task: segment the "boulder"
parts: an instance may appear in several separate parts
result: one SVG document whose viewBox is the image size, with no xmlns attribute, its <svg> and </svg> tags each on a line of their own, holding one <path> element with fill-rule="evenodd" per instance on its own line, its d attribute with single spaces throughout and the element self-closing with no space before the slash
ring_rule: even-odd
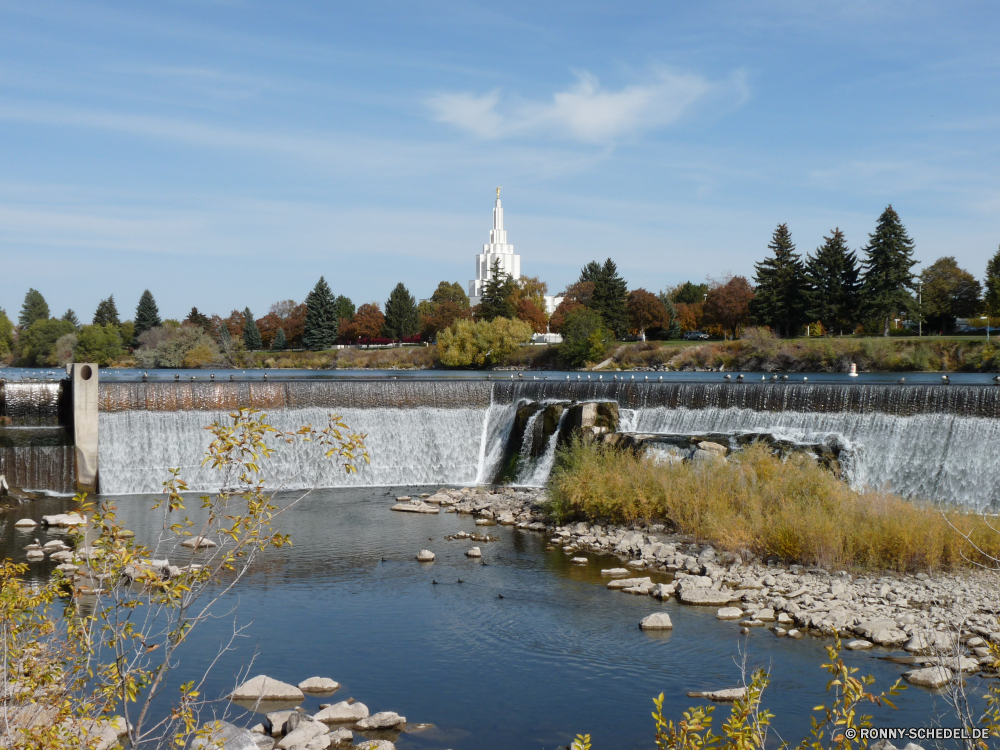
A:
<svg viewBox="0 0 1000 750">
<path fill-rule="evenodd" d="M 950 633 L 935 631 L 919 632 L 907 641 L 903 647 L 907 652 L 919 654 L 933 653 L 940 654 L 953 652 L 955 648 L 955 637 Z"/>
<path fill-rule="evenodd" d="M 346 728 L 341 728 L 330 732 L 327 736 L 331 738 L 330 739 L 333 745 L 347 744 L 353 742 L 353 734 L 351 730 Z"/>
<path fill-rule="evenodd" d="M 903 631 L 897 628 L 883 628 L 873 632 L 871 635 L 872 642 L 881 646 L 895 646 L 904 643 L 909 640 L 909 636 Z"/>
<path fill-rule="evenodd" d="M 15 522 L 14 525 L 15 528 L 32 528 L 38 525 L 37 522 L 32 519 L 28 518 L 22 518 Z"/>
<path fill-rule="evenodd" d="M 404 502 L 398 503 L 390 508 L 392 511 L 412 513 L 429 514 L 440 514 L 440 508 L 436 505 L 417 500 L 416 501 Z"/>
<path fill-rule="evenodd" d="M 679 598 L 682 603 L 691 605 L 718 606 L 728 604 L 731 600 L 731 594 L 727 592 L 705 588 L 689 588 L 685 587 L 680 593 Z"/>
<path fill-rule="evenodd" d="M 42 521 L 44 525 L 55 527 L 72 527 L 86 524 L 86 519 L 78 513 L 72 512 L 65 514 L 59 514 L 43 516 Z"/>
<path fill-rule="evenodd" d="M 181 543 L 181 546 L 191 549 L 204 549 L 218 547 L 217 543 L 206 537 L 192 537 Z"/>
<path fill-rule="evenodd" d="M 585 565 L 589 562 L 588 558 L 584 557 L 573 557 L 570 562 L 575 565 Z"/>
<path fill-rule="evenodd" d="M 435 555 L 432 551 L 425 549 L 421 549 L 417 555 L 416 559 L 421 562 L 433 562 L 435 559 Z"/>
<path fill-rule="evenodd" d="M 700 692 L 696 691 L 688 692 L 687 696 L 691 698 L 701 698 L 719 702 L 732 702 L 744 698 L 747 692 L 746 687 L 733 688 Z"/>
<path fill-rule="evenodd" d="M 482 558 L 482 553 L 480 547 L 476 546 L 466 551 L 466 556 L 470 558 Z"/>
<path fill-rule="evenodd" d="M 305 746 L 305 750 L 327 750 L 333 742 L 328 734 L 324 733 L 313 738 Z"/>
<path fill-rule="evenodd" d="M 620 577 L 627 576 L 631 573 L 628 569 L 624 568 L 613 568 L 609 569 L 601 569 L 601 576 Z"/>
<path fill-rule="evenodd" d="M 648 576 L 641 578 L 632 578 L 613 580 L 607 584 L 607 588 L 613 590 L 618 590 L 630 588 L 644 584 L 651 584 L 651 580 Z"/>
<path fill-rule="evenodd" d="M 672 629 L 672 623 L 668 613 L 654 613 L 642 619 L 639 624 L 639 627 L 644 630 L 667 630 Z"/>
<path fill-rule="evenodd" d="M 949 668 L 941 666 L 935 666 L 924 668 L 911 670 L 903 673 L 903 678 L 908 682 L 915 685 L 934 689 L 941 687 L 949 683 L 953 677 L 953 673 Z"/>
<path fill-rule="evenodd" d="M 728 453 L 728 448 L 718 443 L 705 441 L 703 441 L 696 444 L 698 449 L 724 456 Z"/>
<path fill-rule="evenodd" d="M 270 733 L 272 737 L 279 738 L 283 736 L 287 730 L 286 724 L 291 716 L 299 713 L 293 710 L 283 710 L 267 713 L 266 717 L 271 728 Z"/>
<path fill-rule="evenodd" d="M 257 750 L 255 734 L 224 721 L 213 721 L 203 725 L 197 734 L 191 736 L 186 746 L 187 750 Z"/>
<path fill-rule="evenodd" d="M 390 729 L 402 726 L 406 724 L 406 718 L 390 711 L 383 711 L 372 715 L 358 721 L 355 725 L 356 730 L 381 730 Z"/>
<path fill-rule="evenodd" d="M 337 690 L 341 686 L 337 682 L 329 678 L 321 677 L 311 677 L 299 683 L 297 686 L 302 692 L 323 693 L 331 693 Z"/>
<path fill-rule="evenodd" d="M 395 744 L 387 740 L 369 740 L 355 746 L 359 750 L 395 750 Z"/>
<path fill-rule="evenodd" d="M 270 678 L 265 675 L 258 675 L 236 688 L 230 696 L 231 700 L 252 701 L 301 701 L 305 698 L 303 692 L 295 686 Z"/>
<path fill-rule="evenodd" d="M 652 587 L 649 592 L 649 595 L 661 600 L 669 599 L 675 592 L 676 588 L 674 584 L 666 584 L 660 583 Z"/>
<path fill-rule="evenodd" d="M 290 750 L 294 748 L 306 745 L 312 741 L 316 737 L 327 734 L 328 728 L 325 723 L 311 719 L 307 717 L 303 717 L 295 726 L 293 730 L 287 734 L 277 743 L 277 747 L 281 750 Z"/>
<path fill-rule="evenodd" d="M 369 716 L 369 708 L 364 704 L 359 702 L 351 703 L 347 701 L 343 701 L 323 709 L 311 718 L 326 724 L 353 723 Z"/>
<path fill-rule="evenodd" d="M 861 639 L 856 639 L 850 641 L 844 645 L 844 648 L 848 650 L 867 650 L 872 648 L 873 644 L 869 641 Z"/>
<path fill-rule="evenodd" d="M 716 618 L 722 620 L 733 620 L 740 619 L 743 615 L 743 611 L 737 607 L 724 607 L 717 610 Z"/>
</svg>

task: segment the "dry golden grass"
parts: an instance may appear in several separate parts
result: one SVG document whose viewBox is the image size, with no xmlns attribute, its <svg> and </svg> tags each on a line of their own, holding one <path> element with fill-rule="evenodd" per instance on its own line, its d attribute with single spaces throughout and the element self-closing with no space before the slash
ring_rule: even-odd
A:
<svg viewBox="0 0 1000 750">
<path fill-rule="evenodd" d="M 776 555 L 785 561 L 834 568 L 905 571 L 950 569 L 969 564 L 963 555 L 975 557 L 974 549 L 948 523 L 971 536 L 981 550 L 1000 557 L 1000 536 L 989 529 L 980 516 L 956 511 L 945 512 L 883 492 L 856 492 L 809 458 L 801 457 L 783 462 L 758 443 L 722 462 L 660 466 L 628 452 L 576 442 L 562 451 L 550 481 L 551 512 L 561 519 L 580 518 L 626 523 L 638 520 L 666 520 L 679 531 L 730 551 L 747 549 L 760 556 Z"/>
</svg>

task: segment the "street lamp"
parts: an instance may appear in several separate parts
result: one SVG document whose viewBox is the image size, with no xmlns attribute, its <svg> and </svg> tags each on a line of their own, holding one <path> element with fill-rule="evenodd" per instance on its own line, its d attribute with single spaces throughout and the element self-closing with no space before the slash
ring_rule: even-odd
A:
<svg viewBox="0 0 1000 750">
<path fill-rule="evenodd" d="M 918 337 L 922 337 L 922 280 L 918 280 Z"/>
<path fill-rule="evenodd" d="M 986 339 L 989 343 L 990 325 L 990 321 L 989 316 L 981 316 L 981 319 L 986 319 Z"/>
</svg>

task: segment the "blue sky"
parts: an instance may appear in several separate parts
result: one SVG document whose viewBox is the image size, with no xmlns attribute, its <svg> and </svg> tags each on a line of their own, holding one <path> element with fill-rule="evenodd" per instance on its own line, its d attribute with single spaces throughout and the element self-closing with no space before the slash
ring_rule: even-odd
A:
<svg viewBox="0 0 1000 750">
<path fill-rule="evenodd" d="M 16 315 L 28 286 L 41 290 L 57 315 L 70 306 L 87 322 L 101 298 L 113 293 L 126 317 L 148 286 L 165 316 L 183 317 L 191 307 L 222 314 L 248 305 L 260 316 L 278 299 L 302 300 L 320 275 L 356 302 L 383 301 L 398 280 L 425 298 L 441 279 L 466 283 L 489 230 L 494 187 L 501 184 L 509 239 L 522 257 L 522 270 L 561 290 L 588 260 L 612 257 L 631 286 L 655 290 L 684 280 L 752 273 L 777 223 L 787 221 L 800 251 L 812 251 L 836 225 L 860 248 L 885 205 L 892 202 L 912 235 L 922 264 L 948 254 L 979 277 L 1000 242 L 1000 6 L 990 2 L 461 3 L 53 2 L 0 2 L 0 305 Z"/>
</svg>

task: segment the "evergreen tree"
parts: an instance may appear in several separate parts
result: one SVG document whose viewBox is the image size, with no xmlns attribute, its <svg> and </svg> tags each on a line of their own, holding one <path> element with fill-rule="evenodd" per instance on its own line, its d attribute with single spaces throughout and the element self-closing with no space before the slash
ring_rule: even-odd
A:
<svg viewBox="0 0 1000 750">
<path fill-rule="evenodd" d="M 243 343 L 248 351 L 256 351 L 261 349 L 263 345 L 260 333 L 250 309 L 246 307 L 244 313 Z"/>
<path fill-rule="evenodd" d="M 384 327 L 387 337 L 395 339 L 401 339 L 418 333 L 420 329 L 420 323 L 415 300 L 401 281 L 392 291 L 385 305 L 385 322 Z"/>
<path fill-rule="evenodd" d="M 199 311 L 197 307 L 192 307 L 192 308 L 185 320 L 187 322 L 194 326 L 199 327 L 208 332 L 211 327 L 211 322 L 210 318 Z"/>
<path fill-rule="evenodd" d="M 70 322 L 76 329 L 80 329 L 80 323 L 75 313 L 72 309 L 68 309 L 63 315 L 61 319 L 64 321 Z"/>
<path fill-rule="evenodd" d="M 671 322 L 668 331 L 667 338 L 671 340 L 679 340 L 682 336 L 682 330 L 679 322 L 675 317 Z"/>
<path fill-rule="evenodd" d="M 515 284 L 508 273 L 502 270 L 499 259 L 495 259 L 491 270 L 490 277 L 483 288 L 483 292 L 476 316 L 478 320 L 491 321 L 498 317 L 513 319 L 516 315 L 516 309 L 513 299 Z"/>
<path fill-rule="evenodd" d="M 987 315 L 992 318 L 1000 317 L 1000 250 L 998 250 L 988 262 L 986 268 L 984 302 Z"/>
<path fill-rule="evenodd" d="M 287 345 L 287 340 L 283 328 L 279 327 L 272 341 L 272 351 L 283 351 Z"/>
<path fill-rule="evenodd" d="M 41 293 L 31 287 L 26 294 L 18 320 L 21 330 L 26 330 L 31 324 L 40 319 L 48 319 L 50 315 L 49 307 Z"/>
<path fill-rule="evenodd" d="M 307 312 L 303 337 L 303 345 L 307 350 L 318 351 L 331 347 L 336 341 L 338 330 L 338 312 L 333 295 L 325 279 L 322 276 L 306 299 Z"/>
<path fill-rule="evenodd" d="M 628 334 L 630 321 L 628 307 L 628 289 L 626 281 L 618 275 L 616 264 L 609 257 L 605 262 L 596 281 L 591 305 L 601 316 L 607 329 L 618 339 L 622 339 Z"/>
<path fill-rule="evenodd" d="M 751 316 L 757 323 L 769 326 L 781 336 L 792 336 L 806 321 L 805 269 L 792 241 L 790 233 L 786 224 L 779 224 L 768 247 L 774 255 L 755 265 L 755 295 L 750 307 Z"/>
<path fill-rule="evenodd" d="M 116 326 L 120 326 L 121 324 L 118 311 L 112 294 L 109 298 L 102 300 L 98 305 L 93 318 L 93 325 L 103 325 L 110 324 Z"/>
<path fill-rule="evenodd" d="M 347 319 L 348 321 L 354 317 L 356 310 L 354 303 L 347 297 L 343 295 L 338 295 L 335 300 L 334 304 L 336 311 L 337 320 Z"/>
<path fill-rule="evenodd" d="M 808 315 L 810 320 L 819 320 L 826 330 L 852 333 L 857 322 L 858 298 L 860 288 L 859 279 L 860 271 L 855 253 L 849 250 L 843 233 L 836 227 L 831 237 L 824 237 L 824 244 L 816 250 L 816 255 L 807 257 L 805 271 L 808 288 Z"/>
<path fill-rule="evenodd" d="M 877 319 L 883 327 L 883 335 L 888 336 L 890 318 L 912 306 L 913 275 L 910 270 L 916 262 L 912 257 L 914 244 L 893 208 L 889 205 L 878 220 L 875 232 L 871 234 L 868 246 L 864 248 L 866 259 L 862 262 L 863 270 L 862 290 L 863 294 L 863 312 L 867 319 Z"/>
<path fill-rule="evenodd" d="M 145 332 L 162 324 L 159 315 L 156 303 L 150 291 L 147 288 L 143 293 L 137 306 L 134 324 L 133 345 L 138 347 L 138 342 L 141 335 Z"/>
</svg>

